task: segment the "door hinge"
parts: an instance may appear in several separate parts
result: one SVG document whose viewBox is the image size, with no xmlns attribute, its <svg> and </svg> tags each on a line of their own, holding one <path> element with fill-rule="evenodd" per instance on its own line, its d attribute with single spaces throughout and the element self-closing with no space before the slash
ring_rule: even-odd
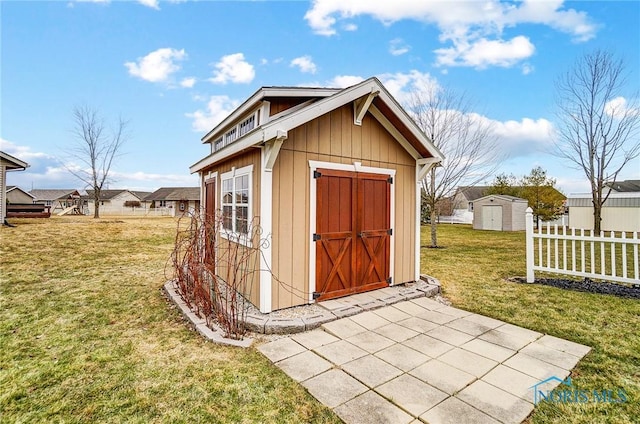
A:
<svg viewBox="0 0 640 424">
<path fill-rule="evenodd" d="M 313 241 L 315 242 L 321 240 L 321 235 L 319 234 L 314 233 L 313 236 Z"/>
<path fill-rule="evenodd" d="M 391 228 L 387 230 L 388 235 L 393 235 L 393 229 Z"/>
<path fill-rule="evenodd" d="M 390 285 L 392 284 L 392 277 L 390 277 L 385 281 Z"/>
<path fill-rule="evenodd" d="M 389 176 L 387 180 L 387 181 L 389 184 L 393 184 L 393 177 L 391 176 Z"/>
<path fill-rule="evenodd" d="M 313 292 L 312 295 L 312 297 L 314 300 L 319 298 L 321 295 L 321 293 L 317 292 Z"/>
<path fill-rule="evenodd" d="M 321 172 L 317 171 L 318 170 L 314 170 L 313 175 L 314 179 L 320 178 L 322 176 Z"/>
</svg>

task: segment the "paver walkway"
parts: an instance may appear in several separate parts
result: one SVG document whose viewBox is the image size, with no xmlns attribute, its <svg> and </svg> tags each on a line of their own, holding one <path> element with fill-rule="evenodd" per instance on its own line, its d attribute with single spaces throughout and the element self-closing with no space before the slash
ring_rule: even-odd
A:
<svg viewBox="0 0 640 424">
<path fill-rule="evenodd" d="M 557 377 L 536 389 L 549 390 L 564 380 L 580 359 L 590 351 L 589 347 L 515 326 L 504 322 L 441 304 L 428 298 L 422 297 L 401 302 L 324 324 L 318 329 L 285 337 L 259 346 L 259 350 L 292 378 L 299 382 L 318 400 L 332 409 L 347 423 L 417 423 L 422 421 L 430 423 L 520 423 L 533 411 L 533 386 L 551 377 Z"/>
</svg>

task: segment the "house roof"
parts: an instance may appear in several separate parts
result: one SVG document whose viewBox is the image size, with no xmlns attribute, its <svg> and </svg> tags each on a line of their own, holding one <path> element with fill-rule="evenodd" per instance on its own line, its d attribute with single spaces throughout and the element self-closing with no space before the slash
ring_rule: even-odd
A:
<svg viewBox="0 0 640 424">
<path fill-rule="evenodd" d="M 474 200 L 474 202 L 478 202 L 486 199 L 493 198 L 501 199 L 506 201 L 513 202 L 529 202 L 525 199 L 508 195 L 495 194 L 491 194 Z"/>
<path fill-rule="evenodd" d="M 30 193 L 16 186 L 6 186 L 6 193 L 16 190 L 20 191 L 26 195 L 31 197 L 35 199 L 35 196 L 34 196 Z"/>
<path fill-rule="evenodd" d="M 151 192 L 143 191 L 129 191 L 141 200 L 144 200 L 145 197 L 151 194 Z"/>
<path fill-rule="evenodd" d="M 191 200 L 200 200 L 200 187 L 163 187 L 146 196 L 143 200 L 147 201 L 164 200 L 170 201 Z"/>
<path fill-rule="evenodd" d="M 129 190 L 123 189 L 104 189 L 100 191 L 100 200 L 110 200 L 122 193 L 127 191 Z M 94 190 L 86 190 L 86 195 L 81 196 L 84 198 L 88 198 L 93 199 L 94 197 Z"/>
<path fill-rule="evenodd" d="M 29 164 L 13 156 L 6 153 L 7 152 L 0 151 L 0 159 L 4 164 L 7 170 L 25 170 L 29 165 Z"/>
<path fill-rule="evenodd" d="M 473 201 L 482 197 L 485 195 L 490 186 L 462 186 L 457 189 L 465 196 L 468 201 Z"/>
<path fill-rule="evenodd" d="M 640 192 L 640 180 L 626 180 L 624 181 L 618 181 L 614 183 L 606 183 L 605 185 L 613 190 L 617 192 Z"/>
<path fill-rule="evenodd" d="M 212 153 L 190 167 L 190 171 L 194 173 L 251 147 L 258 146 L 277 138 L 281 139 L 286 138 L 287 132 L 328 112 L 362 98 L 373 98 L 368 110 L 415 159 L 428 158 L 444 159 L 443 155 L 420 129 L 377 78 L 373 77 L 355 85 L 344 89 L 279 88 L 293 97 L 309 97 L 315 93 L 316 97 L 296 107 L 291 108 L 275 115 L 219 151 Z M 212 142 L 222 129 L 256 106 L 269 92 L 274 92 L 277 88 L 262 88 L 221 123 L 203 137 L 203 142 Z"/>
<path fill-rule="evenodd" d="M 72 196 L 80 196 L 79 192 L 74 189 L 35 189 L 28 192 L 38 200 L 51 200 L 51 201 L 64 198 L 68 198 Z"/>
</svg>

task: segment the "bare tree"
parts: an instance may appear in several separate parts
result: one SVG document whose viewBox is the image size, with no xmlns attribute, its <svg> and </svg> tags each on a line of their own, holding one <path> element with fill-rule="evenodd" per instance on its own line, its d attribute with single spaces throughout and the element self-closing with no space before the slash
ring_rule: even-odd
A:
<svg viewBox="0 0 640 424">
<path fill-rule="evenodd" d="M 420 87 L 413 94 L 408 108 L 417 124 L 445 156 L 445 161 L 437 168 L 433 167 L 421 183 L 425 194 L 425 202 L 430 212 L 431 247 L 437 247 L 437 216 L 438 204 L 446 197 L 451 196 L 456 188 L 461 185 L 473 185 L 484 179 L 495 171 L 499 157 L 497 146 L 497 139 L 493 131 L 491 122 L 472 112 L 472 104 L 465 94 L 459 94 L 452 90 L 433 85 Z"/>
<path fill-rule="evenodd" d="M 118 155 L 121 148 L 128 136 L 127 130 L 128 122 L 119 118 L 114 128 L 110 131 L 105 128 L 105 124 L 98 111 L 86 105 L 75 107 L 73 111 L 74 124 L 73 133 L 76 139 L 76 143 L 70 150 L 70 155 L 81 163 L 80 168 L 66 167 L 72 174 L 93 190 L 94 212 L 94 218 L 99 218 L 100 197 L 103 187 L 109 180 L 109 174 L 114 160 Z"/>
<path fill-rule="evenodd" d="M 614 57 L 610 52 L 596 50 L 579 58 L 570 70 L 563 74 L 556 82 L 558 114 L 558 123 L 556 144 L 558 156 L 566 159 L 577 168 L 583 170 L 591 186 L 595 232 L 599 233 L 601 229 L 602 207 L 611 191 L 604 189 L 607 183 L 614 183 L 622 169 L 640 154 L 640 142 L 637 131 L 640 127 L 640 112 L 637 89 L 626 98 L 622 96 L 628 78 L 623 61 Z"/>
</svg>

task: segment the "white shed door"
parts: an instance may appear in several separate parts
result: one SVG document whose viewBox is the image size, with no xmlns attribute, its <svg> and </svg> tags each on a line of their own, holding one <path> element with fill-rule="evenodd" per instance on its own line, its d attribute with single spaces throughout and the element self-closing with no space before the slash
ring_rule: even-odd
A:
<svg viewBox="0 0 640 424">
<path fill-rule="evenodd" d="M 502 206 L 496 205 L 487 205 L 482 208 L 483 229 L 486 230 L 502 231 Z"/>
</svg>

